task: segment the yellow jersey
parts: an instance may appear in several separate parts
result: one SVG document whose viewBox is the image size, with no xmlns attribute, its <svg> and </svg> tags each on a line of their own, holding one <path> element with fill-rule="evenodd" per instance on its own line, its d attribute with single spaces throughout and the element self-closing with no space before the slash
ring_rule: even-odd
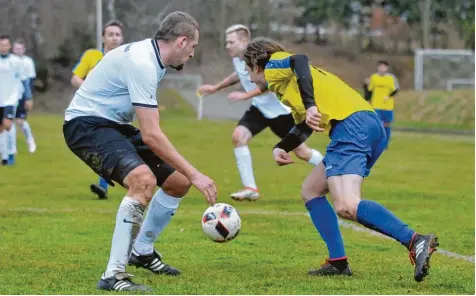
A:
<svg viewBox="0 0 476 296">
<path fill-rule="evenodd" d="M 317 107 L 322 116 L 321 119 L 321 127 L 325 128 L 325 133 L 328 135 L 332 127 L 331 120 L 342 120 L 354 113 L 360 111 L 374 111 L 368 102 L 356 91 L 336 76 L 328 72 L 310 65 L 310 69 L 313 82 L 314 99 Z M 306 119 L 306 111 L 301 96 L 296 76 L 291 67 L 291 63 L 290 59 L 292 54 L 285 52 L 277 52 L 272 54 L 269 61 L 265 67 L 264 74 L 270 91 L 274 92 L 282 103 L 291 108 L 292 114 L 296 123 L 300 123 Z"/>
<path fill-rule="evenodd" d="M 85 79 L 86 77 L 89 73 L 97 64 L 103 57 L 104 55 L 102 51 L 95 49 L 89 49 L 84 52 L 79 61 L 73 68 L 73 69 L 72 73 L 82 79 Z"/>
<path fill-rule="evenodd" d="M 387 110 L 394 110 L 394 99 L 391 95 L 399 88 L 397 79 L 394 75 L 389 73 L 382 75 L 376 73 L 371 76 L 370 81 L 368 88 L 369 91 L 372 92 L 371 100 L 371 104 L 374 109 Z"/>
</svg>

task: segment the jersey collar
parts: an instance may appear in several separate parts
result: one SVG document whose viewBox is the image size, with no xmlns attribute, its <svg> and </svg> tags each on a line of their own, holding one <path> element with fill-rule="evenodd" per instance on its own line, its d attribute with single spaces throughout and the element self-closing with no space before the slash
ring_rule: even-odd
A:
<svg viewBox="0 0 476 296">
<path fill-rule="evenodd" d="M 0 54 L 0 58 L 5 59 L 9 57 L 10 53 L 8 53 L 4 55 L 2 54 Z"/>
<path fill-rule="evenodd" d="M 157 41 L 155 39 L 151 39 L 152 47 L 153 45 L 154 50 L 158 63 L 161 68 L 162 69 L 166 68 L 165 67 L 162 62 L 160 55 L 160 51 L 158 45 L 157 46 Z"/>
</svg>

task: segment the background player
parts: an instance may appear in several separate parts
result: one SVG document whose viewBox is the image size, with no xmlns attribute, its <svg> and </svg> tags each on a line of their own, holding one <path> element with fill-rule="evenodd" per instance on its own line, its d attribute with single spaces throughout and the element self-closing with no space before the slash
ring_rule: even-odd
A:
<svg viewBox="0 0 476 296">
<path fill-rule="evenodd" d="M 12 165 L 14 162 L 14 154 L 8 155 L 8 143 L 9 141 L 7 133 L 11 130 L 13 121 L 15 117 L 15 111 L 20 95 L 20 90 L 19 85 L 21 82 L 25 91 L 24 97 L 28 101 L 27 104 L 32 104 L 32 99 L 31 90 L 28 79 L 26 75 L 22 60 L 18 57 L 10 53 L 11 47 L 11 42 L 10 37 L 6 35 L 2 35 L 0 38 L 0 151 L 2 155 L 2 165 Z"/>
<path fill-rule="evenodd" d="M 33 154 L 36 150 L 36 145 L 31 128 L 26 119 L 28 112 L 32 107 L 33 101 L 25 99 L 25 91 L 23 85 L 20 83 L 20 99 L 16 111 L 16 123 L 22 130 L 28 146 L 28 151 Z M 33 59 L 25 54 L 25 43 L 21 40 L 16 40 L 13 45 L 13 53 L 19 57 L 22 61 L 30 87 L 31 92 L 33 92 L 34 82 L 36 75 L 35 65 Z M 12 150 L 9 154 L 16 154 L 16 129 L 14 124 L 9 133 L 10 140 L 9 140 Z"/>
<path fill-rule="evenodd" d="M 90 49 L 85 51 L 79 61 L 73 69 L 73 74 L 71 80 L 71 84 L 75 87 L 79 88 L 83 84 L 84 80 L 92 69 L 96 66 L 98 62 L 102 59 L 105 54 L 121 45 L 123 42 L 123 30 L 124 28 L 121 22 L 117 21 L 110 21 L 104 25 L 102 34 L 103 38 L 103 51 L 95 49 Z M 107 198 L 107 193 L 108 185 L 107 181 L 100 177 L 98 184 L 91 184 L 90 187 L 91 191 L 97 195 L 101 199 Z"/>
<path fill-rule="evenodd" d="M 282 138 L 287 134 L 294 125 L 294 121 L 290 112 L 289 108 L 280 103 L 275 94 L 271 92 L 262 93 L 258 87 L 251 80 L 242 57 L 250 38 L 250 32 L 249 28 L 243 25 L 238 24 L 230 27 L 226 30 L 226 48 L 229 54 L 232 58 L 235 71 L 216 85 L 204 85 L 199 88 L 198 92 L 204 95 L 212 94 L 227 87 L 240 82 L 246 92 L 233 92 L 227 97 L 232 101 L 245 100 L 252 99 L 252 104 L 250 108 L 243 116 L 240 120 L 232 135 L 232 140 L 235 147 L 234 152 L 236 159 L 238 169 L 240 174 L 244 189 L 232 194 L 230 197 L 236 200 L 255 200 L 259 198 L 258 188 L 256 184 L 252 167 L 252 161 L 250 151 L 247 145 L 253 137 L 268 127 L 279 137 Z M 300 159 L 307 161 L 315 167 L 321 161 L 323 157 L 321 153 L 302 144 L 302 145 L 293 150 Z"/>
<path fill-rule="evenodd" d="M 248 45 L 244 57 L 252 80 L 263 90 L 268 89 L 279 94 L 282 101 L 291 108 L 297 124 L 285 138 L 274 147 L 273 154 L 278 164 L 283 165 L 292 163 L 289 152 L 308 138 L 314 131 L 327 133 L 331 139 L 322 162 L 311 173 L 302 184 L 302 196 L 313 223 L 327 245 L 329 252 L 329 259 L 320 269 L 309 271 L 310 275 L 352 275 L 345 252 L 336 214 L 325 196 L 327 192 L 331 194 L 335 210 L 341 218 L 356 221 L 366 227 L 393 238 L 398 241 L 410 251 L 410 260 L 416 265 L 414 275 L 415 281 L 421 281 L 428 273 L 430 257 L 437 247 L 437 238 L 434 234 L 422 235 L 416 233 L 384 207 L 376 202 L 368 200 L 361 200 L 363 178 L 368 176 L 372 167 L 384 149 L 385 133 L 381 122 L 372 108 L 357 92 L 331 73 L 310 65 L 307 57 L 301 54 L 293 55 L 289 53 L 278 43 L 269 39 L 261 38 L 253 41 Z"/>
<path fill-rule="evenodd" d="M 165 74 L 165 67 L 182 68 L 184 63 L 192 57 L 199 38 L 199 26 L 194 18 L 184 12 L 176 12 L 167 16 L 162 22 L 154 38 L 128 44 L 111 51 L 90 73 L 83 84 L 76 93 L 65 114 L 64 134 L 67 145 L 80 159 L 109 182 L 114 181 L 124 186 L 128 190 L 118 210 L 108 266 L 98 284 L 99 289 L 119 291 L 149 290 L 145 286 L 133 283 L 125 269 L 127 263 L 146 268 L 157 273 L 178 274 L 179 271 L 163 263 L 159 254 L 153 250 L 154 242 L 175 213 L 183 196 L 187 193 L 191 184 L 204 194 L 210 204 L 214 204 L 217 192 L 213 180 L 202 174 L 180 155 L 160 128 L 156 95 L 158 83 Z M 141 228 L 145 208 L 152 200 L 144 223 Z M 136 115 L 139 125 L 139 130 L 130 124 Z M 154 195 L 155 186 L 162 187 Z M 139 231 L 138 240 L 134 242 Z M 131 256 L 133 244 L 134 250 Z"/>
<path fill-rule="evenodd" d="M 388 148 L 391 134 L 391 124 L 394 118 L 394 96 L 399 90 L 399 86 L 396 76 L 388 72 L 388 65 L 387 61 L 379 61 L 377 67 L 377 72 L 370 77 L 370 81 L 368 87 L 369 92 L 371 92 L 371 104 L 384 124 L 386 135 L 386 143 L 385 147 Z"/>
</svg>

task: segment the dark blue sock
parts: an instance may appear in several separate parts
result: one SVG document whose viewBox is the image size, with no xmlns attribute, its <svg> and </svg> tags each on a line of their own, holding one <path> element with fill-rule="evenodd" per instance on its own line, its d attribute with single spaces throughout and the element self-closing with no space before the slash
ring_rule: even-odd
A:
<svg viewBox="0 0 476 296">
<path fill-rule="evenodd" d="M 310 214 L 310 216 L 314 225 L 325 242 L 329 252 L 329 259 L 338 259 L 344 257 L 345 259 L 345 253 L 342 236 L 338 224 L 338 220 L 336 214 L 326 197 L 319 197 L 308 201 L 305 205 Z"/>
<path fill-rule="evenodd" d="M 390 141 L 391 131 L 391 127 L 385 127 L 386 137 L 386 147 L 388 147 Z"/>
<path fill-rule="evenodd" d="M 106 180 L 101 177 L 99 179 L 99 186 L 106 190 L 108 189 L 108 184 Z"/>
<path fill-rule="evenodd" d="M 398 241 L 406 247 L 410 244 L 412 237 L 415 232 L 384 207 L 376 202 L 367 200 L 361 200 L 357 209 L 357 221 L 366 227 L 376 231 L 393 238 Z"/>
</svg>

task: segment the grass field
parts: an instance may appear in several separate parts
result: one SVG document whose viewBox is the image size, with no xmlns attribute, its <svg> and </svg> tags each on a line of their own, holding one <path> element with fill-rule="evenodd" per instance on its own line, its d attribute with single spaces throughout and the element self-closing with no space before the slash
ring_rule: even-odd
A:
<svg viewBox="0 0 476 296">
<path fill-rule="evenodd" d="M 300 214 L 306 211 L 299 197 L 300 183 L 311 169 L 305 162 L 279 168 L 272 162 L 271 149 L 277 139 L 267 131 L 251 142 L 255 171 L 262 198 L 257 203 L 237 203 L 228 198 L 229 193 L 241 188 L 231 145 L 231 135 L 235 122 L 198 121 L 165 110 L 161 123 L 175 145 L 192 163 L 217 181 L 220 193 L 219 200 L 234 205 L 241 213 L 243 226 L 240 235 L 228 244 L 217 244 L 210 241 L 201 232 L 200 218 L 207 205 L 195 189 L 189 193 L 169 226 L 155 246 L 165 255 L 165 261 L 181 269 L 184 275 L 176 278 L 157 276 L 145 270 L 130 268 L 137 281 L 152 286 L 155 294 L 475 294 L 475 264 L 436 253 L 433 257 L 430 276 L 423 283 L 415 283 L 406 250 L 396 242 L 343 228 L 343 234 L 354 275 L 350 278 L 317 278 L 307 276 L 307 270 L 318 266 L 327 256 L 325 245 L 313 227 L 309 218 Z M 62 134 L 62 116 L 35 115 L 30 119 L 38 144 L 38 152 L 30 156 L 20 135 L 17 164 L 13 167 L 0 167 L 0 294 L 102 294 L 95 286 L 107 262 L 117 207 L 124 194 L 122 188 L 111 189 L 109 200 L 96 200 L 89 192 L 89 184 L 98 178 L 66 148 Z M 474 138 L 395 133 L 390 149 L 384 153 L 365 183 L 364 196 L 382 203 L 420 232 L 438 232 L 441 248 L 464 255 L 474 255 L 474 162 Z M 323 152 L 328 139 L 322 135 L 316 135 L 308 143 Z"/>
</svg>

